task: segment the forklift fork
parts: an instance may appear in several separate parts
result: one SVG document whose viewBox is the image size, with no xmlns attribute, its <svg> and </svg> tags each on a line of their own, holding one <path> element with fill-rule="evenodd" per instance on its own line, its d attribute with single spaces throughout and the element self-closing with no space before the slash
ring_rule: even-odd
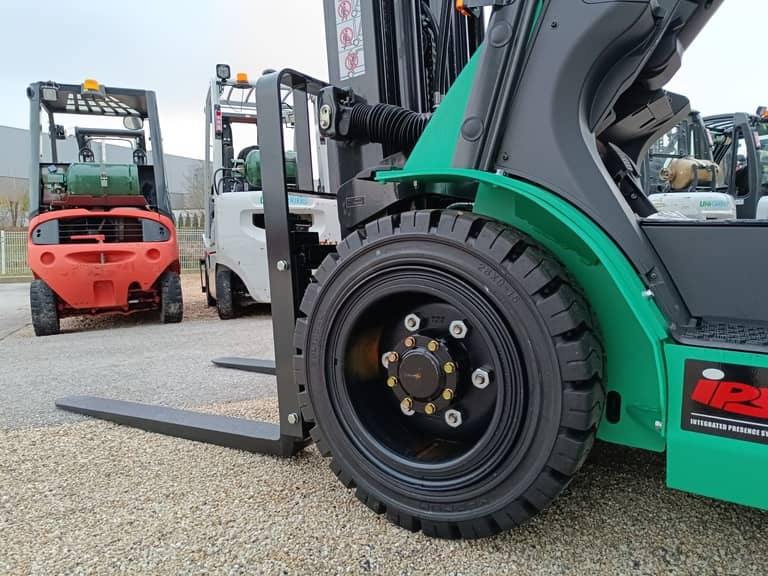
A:
<svg viewBox="0 0 768 576">
<path fill-rule="evenodd" d="M 293 334 L 298 308 L 315 262 L 303 251 L 314 242 L 311 234 L 292 231 L 289 221 L 287 180 L 284 162 L 285 151 L 281 86 L 285 85 L 293 90 L 295 120 L 294 135 L 298 172 L 298 193 L 314 195 L 310 137 L 311 131 L 307 97 L 318 94 L 328 84 L 290 70 L 264 75 L 257 84 L 257 100 L 265 222 L 275 349 L 275 361 L 225 357 L 212 360 L 215 365 L 276 376 L 279 407 L 279 424 L 255 421 L 139 403 L 88 396 L 73 396 L 57 400 L 55 404 L 61 409 L 161 434 L 254 452 L 286 457 L 294 455 L 310 442 L 307 426 L 303 422 L 299 405 L 299 387 L 294 377 L 293 364 Z"/>
</svg>

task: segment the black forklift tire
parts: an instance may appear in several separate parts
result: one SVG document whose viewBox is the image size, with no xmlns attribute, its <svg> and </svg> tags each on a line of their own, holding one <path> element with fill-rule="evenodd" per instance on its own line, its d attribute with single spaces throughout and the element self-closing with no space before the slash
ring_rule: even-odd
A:
<svg viewBox="0 0 768 576">
<path fill-rule="evenodd" d="M 594 442 L 604 403 L 602 347 L 593 328 L 591 311 L 563 268 L 548 251 L 520 232 L 477 215 L 446 211 L 418 211 L 382 218 L 349 235 L 322 264 L 304 296 L 295 332 L 295 368 L 303 416 L 322 455 L 331 457 L 330 466 L 342 483 L 373 510 L 404 528 L 440 538 L 478 538 L 518 526 L 548 506 L 561 493 L 584 462 Z M 421 366 L 431 366 L 431 345 L 442 355 L 457 353 L 451 368 L 461 374 L 448 406 L 434 411 L 441 401 L 438 393 L 430 411 L 399 402 L 411 384 L 441 378 L 438 391 L 449 381 L 435 360 L 434 367 L 393 373 L 412 353 Z M 446 328 L 452 311 L 476 311 L 463 317 L 465 336 L 460 340 Z M 476 361 L 488 368 L 484 390 L 475 385 Z M 409 327 L 409 311 L 424 307 L 416 331 Z M 387 351 L 399 346 L 400 356 Z"/>
<path fill-rule="evenodd" d="M 215 280 L 216 284 L 216 306 L 219 317 L 223 320 L 232 319 L 236 317 L 238 312 L 238 308 L 234 298 L 232 272 L 229 268 L 217 267 Z"/>
<path fill-rule="evenodd" d="M 160 279 L 160 290 L 161 294 L 160 311 L 160 319 L 163 324 L 174 323 L 178 323 L 182 321 L 183 317 L 183 299 L 180 276 L 178 273 L 169 270 L 163 273 Z"/>
<path fill-rule="evenodd" d="M 205 278 L 205 284 L 206 306 L 211 307 L 216 306 L 216 300 L 211 294 L 211 287 L 210 280 L 208 272 L 206 267 Z"/>
<path fill-rule="evenodd" d="M 37 279 L 30 284 L 30 303 L 32 322 L 36 336 L 46 336 L 59 334 L 60 330 L 60 321 L 57 303 L 57 297 L 51 288 L 43 281 L 43 280 Z"/>
</svg>

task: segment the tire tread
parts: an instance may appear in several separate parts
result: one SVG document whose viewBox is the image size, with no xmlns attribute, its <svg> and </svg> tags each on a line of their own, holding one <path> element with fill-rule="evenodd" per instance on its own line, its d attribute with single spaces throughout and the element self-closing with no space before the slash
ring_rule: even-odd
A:
<svg viewBox="0 0 768 576">
<path fill-rule="evenodd" d="M 563 381 L 563 408 L 558 436 L 544 469 L 523 494 L 504 508 L 469 522 L 451 523 L 416 517 L 392 505 L 387 506 L 355 481 L 332 455 L 319 427 L 313 426 L 310 433 L 323 456 L 331 456 L 330 467 L 346 487 L 355 489 L 356 496 L 372 510 L 405 529 L 441 538 L 480 538 L 518 526 L 548 506 L 568 484 L 585 460 L 594 442 L 604 403 L 604 391 L 602 383 L 603 359 L 602 347 L 596 333 L 588 304 L 563 267 L 548 252 L 522 233 L 474 214 L 425 210 L 384 217 L 366 225 L 364 233 L 354 232 L 339 244 L 338 253 L 324 260 L 300 307 L 302 313 L 310 316 L 324 283 L 344 260 L 357 250 L 378 239 L 399 234 L 433 234 L 463 243 L 468 243 L 516 277 L 533 300 L 552 338 Z M 298 320 L 295 365 L 300 382 L 306 383 L 303 351 L 306 347 L 307 329 L 306 320 Z M 299 397 L 304 419 L 311 424 L 316 423 L 309 393 L 303 391 Z"/>
</svg>

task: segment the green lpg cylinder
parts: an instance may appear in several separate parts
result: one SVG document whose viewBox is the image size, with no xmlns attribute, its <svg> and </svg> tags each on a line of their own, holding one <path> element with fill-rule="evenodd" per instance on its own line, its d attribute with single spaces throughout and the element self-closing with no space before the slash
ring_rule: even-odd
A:
<svg viewBox="0 0 768 576">
<path fill-rule="evenodd" d="M 246 179 L 251 186 L 257 189 L 261 190 L 262 186 L 260 150 L 253 150 L 247 155 L 245 163 L 245 171 Z M 286 182 L 289 185 L 296 185 L 297 181 L 297 164 L 296 153 L 292 151 L 285 152 L 285 160 Z"/>
<path fill-rule="evenodd" d="M 135 196 L 140 194 L 138 171 L 137 166 L 130 164 L 72 163 L 68 168 L 66 174 L 67 194 L 78 196 Z"/>
</svg>

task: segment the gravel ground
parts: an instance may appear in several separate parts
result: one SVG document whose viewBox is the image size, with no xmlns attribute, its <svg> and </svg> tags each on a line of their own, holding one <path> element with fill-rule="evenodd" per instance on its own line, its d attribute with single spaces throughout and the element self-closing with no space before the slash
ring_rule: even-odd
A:
<svg viewBox="0 0 768 576">
<path fill-rule="evenodd" d="M 90 420 L 82 423 L 0 432 L 0 573 L 5 574 L 387 574 L 672 575 L 765 575 L 765 513 L 664 489 L 662 457 L 599 444 L 581 474 L 552 508 L 522 528 L 491 539 L 469 542 L 437 541 L 396 528 L 371 512 L 342 487 L 313 447 L 289 461 L 164 437 Z M 215 406 L 212 411 L 232 415 L 275 420 L 276 406 L 272 399 Z"/>
<path fill-rule="evenodd" d="M 472 542 L 443 542 L 401 530 L 374 514 L 340 485 L 313 446 L 289 461 L 151 434 L 54 410 L 53 399 L 66 394 L 96 394 L 176 406 L 197 406 L 211 412 L 276 421 L 274 381 L 263 376 L 211 367 L 209 358 L 220 355 L 272 356 L 270 320 L 261 309 L 248 318 L 222 323 L 206 308 L 194 282 L 186 279 L 187 322 L 165 327 L 150 319 L 101 319 L 72 326 L 67 335 L 36 339 L 25 328 L 0 340 L 4 366 L 0 379 L 4 397 L 0 407 L 0 575 L 117 574 L 352 574 L 669 575 L 766 575 L 764 544 L 768 531 L 768 513 L 672 491 L 664 488 L 664 456 L 598 443 L 583 470 L 555 506 L 522 528 L 494 538 Z"/>
</svg>

